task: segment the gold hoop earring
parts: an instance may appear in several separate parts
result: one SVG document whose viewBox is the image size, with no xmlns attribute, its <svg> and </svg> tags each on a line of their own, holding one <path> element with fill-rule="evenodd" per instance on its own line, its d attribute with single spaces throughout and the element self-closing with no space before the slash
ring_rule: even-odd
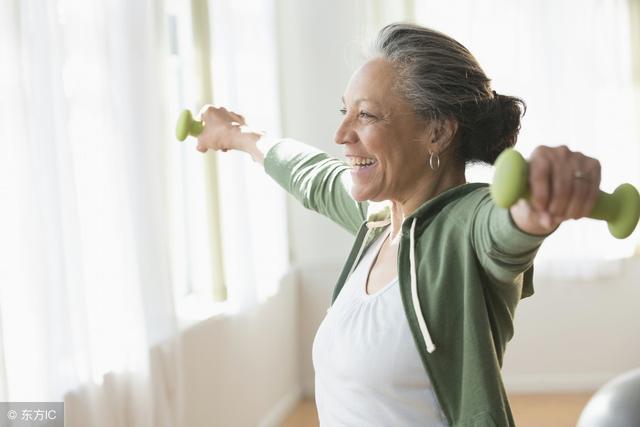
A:
<svg viewBox="0 0 640 427">
<path fill-rule="evenodd" d="M 429 164 L 430 168 L 435 171 L 439 169 L 440 165 L 440 159 L 438 154 L 430 151 Z M 435 164 L 436 164 L 434 168 L 434 155 L 435 157 Z"/>
</svg>

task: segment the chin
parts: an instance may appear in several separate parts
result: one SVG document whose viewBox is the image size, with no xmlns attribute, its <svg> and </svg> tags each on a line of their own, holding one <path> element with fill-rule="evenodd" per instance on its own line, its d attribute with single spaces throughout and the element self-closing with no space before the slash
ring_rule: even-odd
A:
<svg viewBox="0 0 640 427">
<path fill-rule="evenodd" d="M 354 189 L 352 189 L 351 194 L 352 197 L 355 201 L 360 202 L 366 202 L 364 201 L 373 202 L 377 202 L 384 201 L 385 199 L 378 197 L 373 196 L 373 197 L 367 195 L 366 193 L 358 191 L 354 191 Z"/>
<path fill-rule="evenodd" d="M 353 187 L 351 190 L 351 196 L 355 201 L 360 202 L 366 201 L 370 200 L 366 197 L 366 195 L 359 191 L 356 191 Z"/>
</svg>

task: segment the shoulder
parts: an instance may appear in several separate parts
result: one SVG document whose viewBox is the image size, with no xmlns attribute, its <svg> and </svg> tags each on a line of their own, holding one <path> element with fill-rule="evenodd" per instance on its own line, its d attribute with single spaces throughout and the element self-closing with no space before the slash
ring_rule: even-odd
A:
<svg viewBox="0 0 640 427">
<path fill-rule="evenodd" d="M 478 226 L 478 222 L 484 222 L 489 221 L 493 209 L 494 203 L 491 194 L 489 185 L 475 186 L 449 203 L 439 212 L 434 220 L 435 229 L 442 235 L 441 238 L 466 241 Z"/>
<path fill-rule="evenodd" d="M 450 202 L 444 210 L 449 216 L 461 220 L 465 220 L 473 218 L 483 206 L 491 205 L 493 202 L 489 185 L 485 184 L 485 185 L 475 187 L 451 203 Z"/>
<path fill-rule="evenodd" d="M 466 204 L 467 206 L 484 202 L 491 199 L 490 185 L 486 184 L 481 186 L 476 187 L 460 199 L 461 203 Z"/>
</svg>

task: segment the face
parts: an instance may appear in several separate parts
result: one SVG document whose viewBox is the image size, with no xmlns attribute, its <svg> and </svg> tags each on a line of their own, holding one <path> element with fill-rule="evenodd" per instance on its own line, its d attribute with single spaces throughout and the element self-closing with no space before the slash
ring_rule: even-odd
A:
<svg viewBox="0 0 640 427">
<path fill-rule="evenodd" d="M 396 78 L 396 73 L 391 64 L 383 58 L 376 58 L 367 62 L 355 72 L 347 86 L 343 99 L 343 110 L 344 118 L 336 133 L 335 141 L 343 146 L 350 165 L 353 183 L 351 194 L 356 201 L 404 200 L 428 174 L 428 145 L 426 122 L 417 116 L 410 105 L 394 92 L 393 86 Z M 353 163 L 371 163 L 362 167 Z"/>
</svg>

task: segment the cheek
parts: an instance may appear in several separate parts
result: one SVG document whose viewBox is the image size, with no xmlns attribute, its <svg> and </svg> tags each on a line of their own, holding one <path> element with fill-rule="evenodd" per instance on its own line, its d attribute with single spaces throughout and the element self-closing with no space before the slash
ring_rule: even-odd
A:
<svg viewBox="0 0 640 427">
<path fill-rule="evenodd" d="M 386 163 L 391 157 L 391 151 L 393 140 L 384 136 L 378 132 L 362 132 L 360 138 L 365 148 L 366 152 L 383 163 Z"/>
<path fill-rule="evenodd" d="M 372 127 L 361 129 L 359 133 L 360 140 L 364 146 L 367 153 L 378 159 L 379 165 L 378 174 L 383 176 L 385 181 L 399 182 L 405 175 L 412 175 L 416 172 L 422 169 L 423 160 L 416 147 L 401 136 L 396 133 L 377 129 Z"/>
<path fill-rule="evenodd" d="M 425 172 L 428 167 L 428 159 L 423 159 L 416 149 L 411 151 L 402 153 L 395 151 L 381 154 L 382 161 L 381 162 L 382 167 L 381 171 L 387 180 L 399 185 L 403 185 L 409 182 L 413 182 Z"/>
</svg>

